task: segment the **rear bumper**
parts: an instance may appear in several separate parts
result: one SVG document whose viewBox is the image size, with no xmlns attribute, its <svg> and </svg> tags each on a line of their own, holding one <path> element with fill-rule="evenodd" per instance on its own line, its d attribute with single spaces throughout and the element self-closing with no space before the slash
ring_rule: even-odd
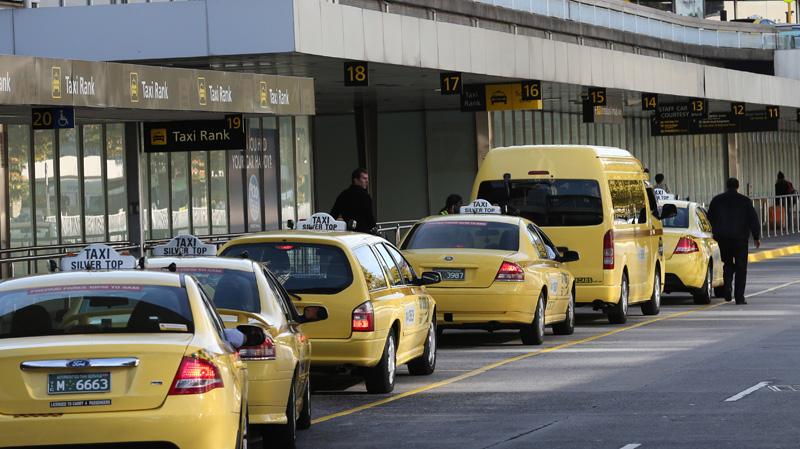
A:
<svg viewBox="0 0 800 449">
<path fill-rule="evenodd" d="M 532 323 L 538 299 L 538 294 L 523 293 L 527 284 L 523 283 L 509 283 L 509 285 L 495 286 L 488 288 L 443 288 L 437 289 L 429 288 L 428 292 L 433 296 L 436 302 L 437 324 L 443 327 L 458 327 L 462 325 L 473 327 L 482 323 L 493 323 L 488 328 L 496 328 L 498 324 L 508 324 L 515 325 Z"/>
<path fill-rule="evenodd" d="M 218 389 L 204 395 L 202 399 L 195 395 L 183 397 L 171 395 L 159 409 L 141 411 L 77 413 L 60 415 L 44 415 L 20 417 L 0 414 L 0 447 L 59 445 L 107 444 L 147 442 L 162 442 L 171 444 L 181 449 L 235 449 L 241 415 L 226 411 L 221 405 L 227 402 L 214 396 L 232 393 L 223 389 Z"/>
<path fill-rule="evenodd" d="M 337 366 L 348 365 L 362 367 L 371 367 L 377 365 L 382 356 L 386 341 L 386 333 L 379 336 L 372 332 L 368 333 L 353 333 L 350 339 L 311 339 L 312 348 L 311 361 L 312 366 Z"/>
<path fill-rule="evenodd" d="M 665 268 L 667 276 L 665 283 L 665 289 L 672 291 L 683 291 L 677 289 L 673 289 L 669 281 L 670 276 L 678 279 L 683 286 L 683 290 L 700 288 L 702 287 L 705 281 L 707 262 L 697 253 L 682 255 L 674 255 L 665 262 Z"/>
<path fill-rule="evenodd" d="M 621 291 L 620 285 L 579 285 L 576 286 L 576 305 L 590 305 L 598 300 L 608 304 L 615 304 L 619 302 Z"/>
</svg>

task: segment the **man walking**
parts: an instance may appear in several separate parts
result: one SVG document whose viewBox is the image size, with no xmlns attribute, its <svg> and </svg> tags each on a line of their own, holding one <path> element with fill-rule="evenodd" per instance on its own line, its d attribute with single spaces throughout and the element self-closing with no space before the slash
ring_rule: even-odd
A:
<svg viewBox="0 0 800 449">
<path fill-rule="evenodd" d="M 708 209 L 708 217 L 712 226 L 713 235 L 720 247 L 721 256 L 724 266 L 725 301 L 731 301 L 732 285 L 735 276 L 735 290 L 733 294 L 737 304 L 746 304 L 745 294 L 749 238 L 752 234 L 756 248 L 760 248 L 760 232 L 759 221 L 750 199 L 746 196 L 738 193 L 739 182 L 735 177 L 727 180 L 727 191 L 713 198 Z"/>
<path fill-rule="evenodd" d="M 352 171 L 351 180 L 351 185 L 339 194 L 331 211 L 331 215 L 337 219 L 341 218 L 348 223 L 348 228 L 352 227 L 351 223 L 355 220 L 355 226 L 353 230 L 366 233 L 373 233 L 376 226 L 376 220 L 374 216 L 371 197 L 368 192 L 369 178 L 367 171 L 361 168 Z"/>
</svg>

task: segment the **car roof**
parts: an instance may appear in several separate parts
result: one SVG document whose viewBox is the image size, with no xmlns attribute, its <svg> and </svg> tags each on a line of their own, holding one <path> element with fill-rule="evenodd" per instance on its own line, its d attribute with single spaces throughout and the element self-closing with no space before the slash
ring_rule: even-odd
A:
<svg viewBox="0 0 800 449">
<path fill-rule="evenodd" d="M 57 286 L 125 284 L 146 285 L 156 285 L 174 287 L 181 287 L 181 275 L 177 273 L 166 273 L 137 270 L 121 270 L 117 271 L 90 271 L 64 272 L 31 276 L 22 278 L 11 279 L 0 283 L 0 291 Z"/>
<path fill-rule="evenodd" d="M 516 225 L 520 224 L 522 217 L 497 214 L 450 214 L 448 215 L 444 215 L 430 216 L 420 220 L 420 223 L 437 222 L 446 222 L 451 221 L 455 222 L 462 221 L 476 221 L 500 223 L 504 223 Z"/>
<path fill-rule="evenodd" d="M 215 268 L 250 272 L 254 272 L 256 263 L 250 259 L 231 257 L 154 257 L 146 259 L 146 266 L 149 268 L 165 268 L 174 262 L 177 267 Z"/>
<path fill-rule="evenodd" d="M 665 204 L 672 204 L 678 207 L 684 208 L 685 207 L 689 207 L 693 205 L 700 206 L 699 203 L 689 201 L 681 200 L 661 200 L 660 203 Z"/>
<path fill-rule="evenodd" d="M 589 151 L 600 157 L 634 157 L 629 151 L 614 147 L 591 145 L 519 145 L 517 146 L 511 146 L 494 148 L 490 151 L 500 151 L 529 150 L 533 149 L 538 150 L 545 150 L 562 151 L 566 149 L 573 150 L 580 150 Z"/>
<path fill-rule="evenodd" d="M 227 247 L 245 243 L 259 243 L 279 241 L 300 241 L 327 244 L 339 243 L 351 248 L 364 244 L 371 243 L 386 242 L 386 240 L 380 237 L 364 233 L 344 231 L 316 231 L 294 230 L 286 230 L 282 231 L 271 231 L 239 237 L 231 240 L 224 246 Z"/>
</svg>

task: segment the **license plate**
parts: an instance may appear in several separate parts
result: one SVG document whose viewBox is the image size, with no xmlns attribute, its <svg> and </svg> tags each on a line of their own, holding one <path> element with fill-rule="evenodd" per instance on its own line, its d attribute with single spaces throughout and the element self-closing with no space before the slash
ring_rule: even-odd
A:
<svg viewBox="0 0 800 449">
<path fill-rule="evenodd" d="M 98 373 L 59 374 L 48 374 L 48 394 L 52 395 L 65 394 L 98 393 L 110 392 L 111 386 L 111 382 L 110 373 L 106 372 Z"/>
<path fill-rule="evenodd" d="M 440 274 L 443 281 L 465 281 L 465 269 L 435 269 L 434 271 Z"/>
</svg>

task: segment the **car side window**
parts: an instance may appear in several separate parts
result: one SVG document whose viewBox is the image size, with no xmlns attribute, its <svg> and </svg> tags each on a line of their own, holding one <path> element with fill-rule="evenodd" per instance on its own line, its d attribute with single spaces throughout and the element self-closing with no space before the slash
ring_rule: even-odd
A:
<svg viewBox="0 0 800 449">
<path fill-rule="evenodd" d="M 530 232 L 537 237 L 543 247 L 544 253 L 545 254 L 544 259 L 553 260 L 557 260 L 559 254 L 557 249 L 550 239 L 538 228 L 530 224 L 529 228 L 529 232 Z"/>
<path fill-rule="evenodd" d="M 539 258 L 542 259 L 547 259 L 547 252 L 544 244 L 540 237 L 533 227 L 532 225 L 528 225 L 526 229 L 531 242 L 536 250 Z"/>
<path fill-rule="evenodd" d="M 388 244 L 384 244 L 387 250 L 397 264 L 403 277 L 406 284 L 409 284 L 416 278 L 416 274 L 411 266 L 397 249 L 392 246 Z"/>
<path fill-rule="evenodd" d="M 388 287 L 384 272 L 375 254 L 370 246 L 366 245 L 355 249 L 353 252 L 358 262 L 364 276 L 368 289 L 371 291 L 382 289 Z"/>
<path fill-rule="evenodd" d="M 384 264 L 384 267 L 389 275 L 392 286 L 402 285 L 404 282 L 398 266 L 386 249 L 384 245 L 378 244 L 374 246 L 380 258 Z"/>
<path fill-rule="evenodd" d="M 698 220 L 700 227 L 703 232 L 712 233 L 712 228 L 709 220 L 708 220 L 706 211 L 702 208 L 697 208 L 696 211 Z"/>
<path fill-rule="evenodd" d="M 288 294 L 277 279 L 267 269 L 263 269 L 263 273 L 271 290 L 273 291 L 276 298 L 276 301 L 283 312 L 288 321 L 296 321 L 299 314 L 293 304 Z"/>
<path fill-rule="evenodd" d="M 225 328 L 224 323 L 214 307 L 210 299 L 202 288 L 201 289 L 198 283 L 197 289 L 199 293 L 202 300 L 203 305 L 206 311 L 211 319 L 213 327 L 222 341 L 227 341 L 227 340 L 224 334 L 224 330 Z"/>
<path fill-rule="evenodd" d="M 614 212 L 614 222 L 620 224 L 646 224 L 648 219 L 647 215 L 646 196 L 643 182 L 634 180 L 609 180 L 609 190 L 611 195 Z"/>
</svg>

